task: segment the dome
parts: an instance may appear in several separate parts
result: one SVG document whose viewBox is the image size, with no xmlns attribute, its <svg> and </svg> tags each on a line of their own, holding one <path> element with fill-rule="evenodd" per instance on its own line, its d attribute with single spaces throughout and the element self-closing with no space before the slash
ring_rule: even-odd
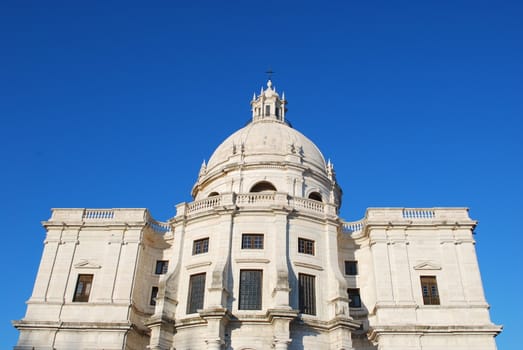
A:
<svg viewBox="0 0 523 350">
<path fill-rule="evenodd" d="M 285 123 L 272 119 L 260 120 L 252 122 L 245 127 L 237 131 L 227 138 L 213 153 L 207 165 L 207 172 L 212 173 L 219 168 L 238 161 L 237 155 L 243 154 L 243 163 L 258 163 L 289 160 L 291 159 L 298 163 L 310 167 L 314 167 L 316 171 L 320 171 L 325 173 L 326 165 L 324 157 L 314 143 L 305 136 Z"/>
<path fill-rule="evenodd" d="M 336 183 L 333 166 L 329 161 L 327 165 L 321 152 L 311 140 L 290 126 L 285 119 L 287 101 L 282 93 L 281 99 L 269 79 L 266 90 L 262 89 L 259 95 L 254 95 L 251 102 L 252 120 L 249 124 L 235 132 L 218 146 L 207 163 L 203 163 L 192 192 L 193 198 L 201 199 L 223 193 L 246 193 L 261 188 L 271 188 L 275 191 L 303 198 L 311 198 L 321 201 L 325 199 L 338 204 L 341 191 Z"/>
</svg>

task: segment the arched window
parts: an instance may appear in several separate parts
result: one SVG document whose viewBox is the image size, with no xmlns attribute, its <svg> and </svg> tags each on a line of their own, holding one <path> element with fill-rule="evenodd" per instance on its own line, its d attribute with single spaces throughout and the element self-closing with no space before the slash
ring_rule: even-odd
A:
<svg viewBox="0 0 523 350">
<path fill-rule="evenodd" d="M 267 181 L 263 181 L 256 183 L 250 190 L 250 192 L 262 192 L 273 191 L 277 191 L 273 184 Z"/>
<path fill-rule="evenodd" d="M 311 192 L 308 197 L 309 199 L 319 201 L 321 202 L 322 201 L 322 197 L 320 193 L 316 192 Z"/>
<path fill-rule="evenodd" d="M 210 197 L 219 196 L 219 193 L 217 192 L 212 192 L 207 196 Z"/>
</svg>

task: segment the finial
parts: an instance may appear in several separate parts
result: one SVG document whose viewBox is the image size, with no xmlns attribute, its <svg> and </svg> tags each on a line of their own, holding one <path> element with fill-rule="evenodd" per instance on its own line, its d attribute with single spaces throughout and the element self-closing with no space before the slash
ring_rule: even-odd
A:
<svg viewBox="0 0 523 350">
<path fill-rule="evenodd" d="M 256 95 L 257 94 L 253 93 L 252 101 L 255 101 L 256 99 Z"/>
<path fill-rule="evenodd" d="M 206 164 L 205 159 L 204 159 L 200 168 L 199 175 L 199 177 L 203 176 L 206 172 L 207 171 L 206 166 Z"/>
<path fill-rule="evenodd" d="M 282 92 L 282 100 L 285 100 L 285 92 Z"/>
<path fill-rule="evenodd" d="M 267 83 L 267 85 L 268 89 L 272 89 L 272 81 L 269 79 Z"/>
</svg>

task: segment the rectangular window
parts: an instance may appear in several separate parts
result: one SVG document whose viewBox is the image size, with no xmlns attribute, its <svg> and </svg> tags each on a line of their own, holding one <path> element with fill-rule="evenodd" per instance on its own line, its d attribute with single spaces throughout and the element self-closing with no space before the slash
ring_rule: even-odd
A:
<svg viewBox="0 0 523 350">
<path fill-rule="evenodd" d="M 360 291 L 359 289 L 350 289 L 350 288 L 346 291 L 348 292 L 349 302 L 349 307 L 356 308 L 361 308 L 361 304 Z"/>
<path fill-rule="evenodd" d="M 345 261 L 345 274 L 348 275 L 356 275 L 358 274 L 357 261 Z"/>
<path fill-rule="evenodd" d="M 205 238 L 203 239 L 195 240 L 193 243 L 193 255 L 204 253 L 208 252 L 209 244 L 209 238 Z"/>
<path fill-rule="evenodd" d="M 154 286 L 153 286 L 151 290 L 151 293 L 149 305 L 154 306 L 156 305 L 156 300 L 158 293 L 158 287 Z"/>
<path fill-rule="evenodd" d="M 240 273 L 239 296 L 239 310 L 261 310 L 262 302 L 262 270 L 241 270 Z"/>
<path fill-rule="evenodd" d="M 243 234 L 242 237 L 242 249 L 263 249 L 264 247 L 264 235 L 262 234 Z"/>
<path fill-rule="evenodd" d="M 315 298 L 315 276 L 304 274 L 299 274 L 299 304 L 300 312 L 304 314 L 316 315 Z"/>
<path fill-rule="evenodd" d="M 302 238 L 298 238 L 298 252 L 301 253 L 312 255 L 314 255 L 314 241 L 312 240 Z"/>
<path fill-rule="evenodd" d="M 268 116 L 270 115 L 270 107 L 271 106 L 267 105 L 265 107 L 265 115 Z"/>
<path fill-rule="evenodd" d="M 200 274 L 190 275 L 189 286 L 189 291 L 187 309 L 187 314 L 196 313 L 198 309 L 203 309 L 204 302 L 205 286 L 206 273 L 202 273 Z"/>
<path fill-rule="evenodd" d="M 157 259 L 156 264 L 155 274 L 159 275 L 164 274 L 166 274 L 168 270 L 168 263 L 170 262 L 163 260 L 158 260 Z"/>
<path fill-rule="evenodd" d="M 91 289 L 92 285 L 93 275 L 91 274 L 79 274 L 78 277 L 74 296 L 73 298 L 73 302 L 88 302 Z"/>
<path fill-rule="evenodd" d="M 435 276 L 422 276 L 420 277 L 423 300 L 425 305 L 440 305 L 439 295 L 438 290 L 436 278 Z"/>
</svg>

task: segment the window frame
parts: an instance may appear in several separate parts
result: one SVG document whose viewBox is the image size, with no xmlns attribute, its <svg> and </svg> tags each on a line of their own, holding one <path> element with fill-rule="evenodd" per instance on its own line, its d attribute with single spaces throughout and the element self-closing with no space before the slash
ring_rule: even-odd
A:
<svg viewBox="0 0 523 350">
<path fill-rule="evenodd" d="M 438 286 L 437 283 L 437 279 L 435 275 L 429 276 L 424 275 L 420 277 L 421 294 L 424 305 L 430 305 L 437 306 L 441 304 Z"/>
<path fill-rule="evenodd" d="M 349 300 L 349 307 L 352 308 L 361 308 L 362 306 L 360 290 L 359 288 L 349 288 L 347 289 L 347 293 Z"/>
<path fill-rule="evenodd" d="M 243 235 L 242 233 L 241 249 L 246 249 L 263 250 L 264 248 L 264 234 L 250 233 L 244 233 Z M 260 246 L 260 242 L 256 240 L 261 238 L 261 246 Z M 248 239 L 247 243 L 246 239 Z"/>
<path fill-rule="evenodd" d="M 239 279 L 238 302 L 238 310 L 262 310 L 263 300 L 263 270 L 257 269 L 241 269 Z M 254 278 L 247 280 L 247 275 L 256 276 Z"/>
<path fill-rule="evenodd" d="M 159 275 L 166 274 L 168 271 L 169 264 L 169 260 L 156 260 L 155 275 Z"/>
<path fill-rule="evenodd" d="M 356 260 L 346 260 L 344 261 L 345 275 L 350 276 L 357 276 L 358 274 L 358 261 Z"/>
<path fill-rule="evenodd" d="M 152 286 L 151 289 L 150 297 L 149 302 L 149 306 L 156 306 L 156 301 L 158 294 L 159 289 L 158 286 Z"/>
<path fill-rule="evenodd" d="M 193 241 L 192 255 L 195 255 L 207 253 L 209 250 L 209 237 L 205 237 L 205 238 L 198 239 Z"/>
<path fill-rule="evenodd" d="M 299 237 L 298 238 L 298 253 L 310 255 L 314 256 L 315 254 L 315 241 L 310 239 Z"/>
<path fill-rule="evenodd" d="M 89 302 L 90 294 L 93 286 L 94 274 L 78 274 L 72 301 L 75 302 Z"/>
<path fill-rule="evenodd" d="M 298 273 L 298 301 L 300 313 L 315 316 L 317 315 L 316 304 L 316 290 L 315 283 L 316 277 L 317 276 L 303 273 Z"/>
<path fill-rule="evenodd" d="M 197 313 L 199 309 L 203 309 L 205 300 L 206 273 L 204 272 L 190 275 L 189 280 L 187 303 L 186 314 L 190 314 Z"/>
</svg>

